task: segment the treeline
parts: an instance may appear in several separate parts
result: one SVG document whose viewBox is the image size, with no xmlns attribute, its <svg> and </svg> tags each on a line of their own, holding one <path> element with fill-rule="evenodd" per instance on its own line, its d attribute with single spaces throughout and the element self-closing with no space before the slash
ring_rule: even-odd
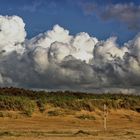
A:
<svg viewBox="0 0 140 140">
<path fill-rule="evenodd" d="M 27 90 L 18 88 L 14 88 L 13 87 L 9 88 L 0 88 L 0 110 L 16 110 L 21 111 L 26 114 L 26 115 L 31 116 L 35 109 L 35 107 L 39 107 L 40 112 L 44 112 L 46 109 L 46 105 L 48 104 L 55 107 L 59 107 L 65 109 L 75 110 L 77 111 L 84 110 L 93 111 L 98 108 L 98 109 L 102 110 L 103 109 L 103 105 L 106 104 L 107 105 L 109 109 L 121 109 L 121 108 L 134 110 L 139 112 L 140 110 L 140 96 L 136 95 L 113 94 L 101 94 L 85 93 L 77 92 L 63 91 L 51 92 L 39 91 Z"/>
</svg>

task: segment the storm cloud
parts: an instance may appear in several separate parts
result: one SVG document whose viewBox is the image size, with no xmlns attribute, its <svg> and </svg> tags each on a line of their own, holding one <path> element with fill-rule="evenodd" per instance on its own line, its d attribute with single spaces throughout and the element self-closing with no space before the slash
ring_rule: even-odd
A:
<svg viewBox="0 0 140 140">
<path fill-rule="evenodd" d="M 55 25 L 52 30 L 40 34 L 36 36 L 31 39 L 26 39 L 26 32 L 24 28 L 25 24 L 21 18 L 16 16 L 0 16 L 0 86 L 12 86 L 29 88 L 48 89 L 57 90 L 55 89 L 64 90 L 84 90 L 91 91 L 95 89 L 102 88 L 107 87 L 105 88 L 122 87 L 120 88 L 136 87 L 140 86 L 140 34 L 138 34 L 131 40 L 126 43 L 122 46 L 120 46 L 116 43 L 117 37 L 111 37 L 106 40 L 99 40 L 95 37 L 91 37 L 88 33 L 83 32 L 79 33 L 74 36 L 70 35 L 69 31 L 58 25 Z"/>
</svg>

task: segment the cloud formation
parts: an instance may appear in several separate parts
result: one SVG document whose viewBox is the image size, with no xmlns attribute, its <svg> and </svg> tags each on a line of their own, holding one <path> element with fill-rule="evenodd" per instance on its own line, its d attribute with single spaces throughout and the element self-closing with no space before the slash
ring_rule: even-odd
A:
<svg viewBox="0 0 140 140">
<path fill-rule="evenodd" d="M 96 3 L 95 3 L 83 2 L 85 3 L 80 3 L 80 5 L 82 8 L 85 14 L 88 15 L 96 14 L 101 17 L 101 19 L 105 21 L 112 20 L 116 20 L 121 22 L 127 25 L 128 27 L 128 29 L 135 30 L 140 29 L 140 5 L 136 5 L 133 3 L 128 3 L 124 4 L 120 3 L 114 4 L 110 4 L 103 6 L 101 6 Z"/>
<path fill-rule="evenodd" d="M 16 50 L 18 46 L 18 50 L 21 47 L 22 50 L 21 43 L 24 42 L 26 35 L 26 33 L 24 29 L 25 24 L 24 24 L 22 19 L 20 17 L 16 16 L 8 17 L 9 16 L 2 17 L 4 16 L 0 16 L 0 51 L 5 50 L 5 48 L 7 52 L 9 52 L 13 50 Z"/>
<path fill-rule="evenodd" d="M 130 29 L 140 29 L 140 5 L 137 5 L 139 6 L 132 4 L 134 3 L 131 3 L 127 4 L 120 4 L 110 5 L 106 7 L 104 12 L 102 14 L 101 12 L 101 17 L 105 20 L 116 19 L 127 24 Z"/>
<path fill-rule="evenodd" d="M 53 29 L 44 33 L 40 34 L 29 40 L 25 39 L 26 35 L 26 32 L 24 28 L 25 25 L 20 17 L 14 16 L 8 17 L 0 16 L 0 86 L 15 86 L 20 87 L 45 89 L 80 90 L 85 90 L 90 91 L 101 88 L 100 89 L 117 87 L 121 88 L 136 87 L 140 86 L 140 34 L 139 34 L 131 40 L 126 43 L 122 46 L 119 46 L 116 42 L 117 37 L 111 37 L 106 40 L 99 41 L 96 37 L 92 37 L 87 33 L 83 32 L 79 33 L 74 36 L 70 35 L 69 31 L 57 25 L 54 26 Z"/>
</svg>

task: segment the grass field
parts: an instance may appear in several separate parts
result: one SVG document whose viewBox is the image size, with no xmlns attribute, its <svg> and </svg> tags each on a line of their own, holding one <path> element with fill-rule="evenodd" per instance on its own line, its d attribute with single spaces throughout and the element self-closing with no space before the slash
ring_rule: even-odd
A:
<svg viewBox="0 0 140 140">
<path fill-rule="evenodd" d="M 94 94 L 66 92 L 49 92 L 51 93 L 41 91 L 37 92 L 28 90 L 13 88 L 1 88 L 0 91 L 0 139 L 3 140 L 95 140 L 120 140 L 118 139 L 126 140 L 140 140 L 140 109 L 139 111 L 140 103 L 140 97 L 135 95 L 109 94 L 104 94 L 100 95 Z M 104 131 L 103 124 L 103 105 L 106 104 L 108 108 L 107 123 L 107 129 L 108 130 Z"/>
</svg>

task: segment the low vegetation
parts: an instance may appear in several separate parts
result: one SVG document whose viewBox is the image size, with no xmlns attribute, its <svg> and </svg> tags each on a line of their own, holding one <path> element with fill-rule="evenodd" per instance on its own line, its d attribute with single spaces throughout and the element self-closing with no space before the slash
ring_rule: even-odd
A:
<svg viewBox="0 0 140 140">
<path fill-rule="evenodd" d="M 35 101 L 29 99 L 28 97 L 16 96 L 0 95 L 0 110 L 12 110 L 17 111 L 15 110 L 23 111 L 26 115 L 31 116 L 34 111 L 35 107 Z"/>
<path fill-rule="evenodd" d="M 62 112 L 58 110 L 52 110 L 47 112 L 49 116 L 56 116 L 63 115 L 63 112 Z"/>
<path fill-rule="evenodd" d="M 126 109 L 130 109 L 139 112 L 140 108 L 140 96 L 136 95 L 132 95 L 114 94 L 93 94 L 89 93 L 71 92 L 67 91 L 63 92 L 61 91 L 55 92 L 35 91 L 22 89 L 16 88 L 0 88 L 0 110 L 6 110 L 21 111 L 28 116 L 32 116 L 32 114 L 37 106 L 39 110 L 39 111 L 43 113 L 46 109 L 46 105 L 50 105 L 53 107 L 58 107 L 62 109 L 67 109 L 79 111 L 82 110 L 91 111 L 95 111 L 93 110 L 98 109 L 102 110 L 103 109 L 103 105 L 106 104 L 107 105 L 109 109 L 122 109 L 120 108 Z M 51 111 L 47 113 L 51 116 L 57 116 L 59 112 L 53 111 Z M 82 119 L 83 118 L 88 118 L 88 116 L 79 117 Z M 1 114 L 0 114 L 1 117 L 3 115 Z"/>
<path fill-rule="evenodd" d="M 95 116 L 91 115 L 83 114 L 84 115 L 76 116 L 78 119 L 85 120 L 96 120 Z"/>
</svg>

